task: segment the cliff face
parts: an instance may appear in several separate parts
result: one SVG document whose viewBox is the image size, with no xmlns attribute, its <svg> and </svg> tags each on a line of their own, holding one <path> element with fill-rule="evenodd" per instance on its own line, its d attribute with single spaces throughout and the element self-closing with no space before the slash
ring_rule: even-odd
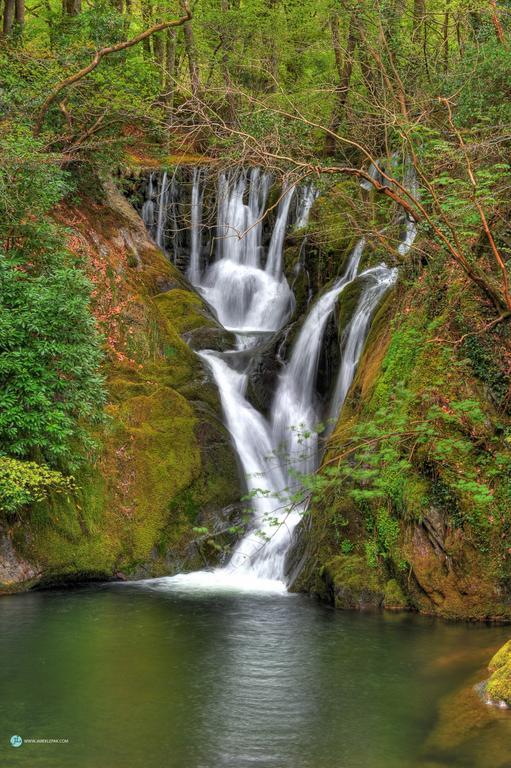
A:
<svg viewBox="0 0 511 768">
<path fill-rule="evenodd" d="M 197 526 L 215 533 L 228 528 L 241 495 L 235 458 L 222 422 L 217 390 L 189 345 L 222 347 L 226 340 L 222 330 L 180 274 L 148 239 L 140 218 L 114 187 L 108 184 L 101 204 L 85 200 L 62 208 L 56 215 L 70 230 L 68 246 L 85 269 L 94 285 L 94 312 L 105 340 L 106 356 L 103 372 L 109 397 L 102 422 L 95 426 L 90 453 L 75 474 L 78 491 L 71 496 L 58 495 L 29 509 L 24 519 L 1 533 L 0 590 L 13 591 L 37 584 L 91 577 L 105 578 L 120 573 L 130 577 L 152 576 L 203 567 L 205 561 L 215 562 L 230 534 L 209 537 L 194 530 Z"/>
<path fill-rule="evenodd" d="M 467 282 L 446 265 L 425 272 L 416 264 L 414 274 L 404 274 L 375 317 L 358 370 L 340 418 L 330 438 L 322 473 L 324 486 L 317 494 L 288 564 L 294 576 L 293 590 L 315 593 L 341 608 L 385 607 L 391 609 L 411 609 L 450 618 L 511 620 L 511 516 L 509 380 L 511 341 L 509 322 L 486 328 L 493 317 Z M 427 242 L 418 246 L 427 252 Z"/>
</svg>

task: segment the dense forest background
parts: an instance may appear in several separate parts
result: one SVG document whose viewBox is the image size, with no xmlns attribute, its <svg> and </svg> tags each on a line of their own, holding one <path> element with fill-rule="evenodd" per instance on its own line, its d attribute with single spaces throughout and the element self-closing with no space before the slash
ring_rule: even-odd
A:
<svg viewBox="0 0 511 768">
<path fill-rule="evenodd" d="M 321 480 L 309 482 L 323 500 L 336 493 L 340 481 L 359 483 L 359 503 L 385 498 L 396 508 L 415 509 L 395 478 L 414 475 L 417 456 L 432 477 L 446 467 L 435 488 L 445 503 L 462 508 L 483 541 L 492 527 L 501 568 L 508 555 L 509 452 L 510 288 L 511 227 L 510 223 L 511 59 L 510 4 L 493 0 L 401 0 L 341 2 L 326 0 L 200 0 L 194 3 L 71 1 L 3 0 L 0 56 L 0 507 L 7 520 L 16 519 L 29 504 L 55 492 L 72 493 L 78 467 L 97 449 L 91 434 L 102 419 L 106 393 L 100 365 L 114 351 L 109 341 L 111 317 L 96 322 L 95 289 L 81 261 L 65 246 L 67 235 L 57 211 L 63 200 L 100 199 L 103 180 L 114 175 L 121 189 L 128 168 L 220 159 L 223 164 L 263 164 L 288 181 L 311 180 L 326 193 L 313 237 L 326 255 L 346 240 L 346 232 L 367 237 L 374 254 L 401 266 L 401 287 L 416 286 L 415 303 L 427 308 L 427 324 L 403 331 L 386 370 L 410 367 L 418 355 L 435 355 L 437 380 L 380 391 L 380 408 L 352 434 Z M 466 366 L 482 380 L 491 404 L 493 422 L 472 396 L 449 399 L 439 372 L 451 369 L 458 380 L 466 375 Z M 397 533 L 379 506 L 368 559 L 389 558 Z M 420 236 L 410 254 L 400 255 L 398 210 L 418 222 Z M 342 463 L 358 449 L 359 465 Z M 349 555 L 353 544 L 342 534 L 340 543 Z M 414 309 L 405 303 L 399 310 L 403 316 Z M 417 176 L 410 184 L 410 166 Z"/>
</svg>

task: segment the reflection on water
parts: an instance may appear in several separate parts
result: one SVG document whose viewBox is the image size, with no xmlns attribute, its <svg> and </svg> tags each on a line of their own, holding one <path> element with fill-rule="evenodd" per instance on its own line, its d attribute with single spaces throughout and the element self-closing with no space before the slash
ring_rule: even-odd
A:
<svg viewBox="0 0 511 768">
<path fill-rule="evenodd" d="M 415 616 L 338 613 L 301 596 L 192 588 L 173 580 L 131 585 L 115 585 L 64 592 L 35 593 L 0 599 L 0 691 L 0 766 L 49 768 L 341 768 L 510 768 L 511 715 L 482 706 L 471 688 L 494 649 L 509 637 L 506 628 L 449 624 Z M 8 742 L 13 733 L 26 738 L 69 738 L 69 744 L 26 744 L 14 750 Z"/>
</svg>

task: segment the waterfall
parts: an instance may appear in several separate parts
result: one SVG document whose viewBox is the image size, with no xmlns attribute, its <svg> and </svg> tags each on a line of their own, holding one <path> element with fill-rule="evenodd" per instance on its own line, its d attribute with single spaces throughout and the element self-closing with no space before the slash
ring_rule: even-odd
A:
<svg viewBox="0 0 511 768">
<path fill-rule="evenodd" d="M 315 201 L 319 195 L 319 192 L 311 182 L 298 189 L 298 202 L 296 220 L 294 226 L 296 230 L 305 228 L 308 224 L 310 212 Z"/>
<path fill-rule="evenodd" d="M 147 229 L 154 235 L 155 204 L 154 172 L 151 172 L 149 176 L 145 200 L 142 207 L 141 214 L 142 219 Z"/>
<path fill-rule="evenodd" d="M 302 473 L 313 472 L 317 467 L 317 434 L 315 430 L 321 416 L 315 394 L 315 386 L 324 333 L 340 293 L 355 278 L 366 241 L 361 240 L 356 246 L 350 256 L 344 275 L 314 304 L 301 329 L 293 349 L 291 358 L 280 377 L 272 407 L 272 427 L 275 444 L 283 451 L 292 469 Z"/>
<path fill-rule="evenodd" d="M 200 354 L 210 367 L 219 389 L 226 422 L 241 463 L 252 499 L 253 517 L 251 530 L 238 544 L 223 572 L 241 580 L 247 576 L 265 580 L 284 580 L 285 557 L 291 542 L 293 532 L 303 513 L 303 504 L 292 504 L 292 497 L 299 487 L 298 475 L 312 472 L 317 468 L 320 460 L 316 427 L 321 418 L 321 405 L 316 393 L 316 381 L 322 344 L 328 321 L 343 290 L 356 278 L 366 241 L 360 240 L 351 254 L 344 274 L 313 305 L 304 322 L 294 346 L 290 360 L 281 373 L 267 421 L 245 398 L 248 374 L 235 371 L 229 366 L 228 355 L 204 351 Z M 394 281 L 396 273 L 383 265 L 362 273 L 359 279 L 365 280 L 362 294 L 350 324 L 331 413 L 338 413 L 349 388 L 361 353 L 371 317 L 383 294 Z"/>
<path fill-rule="evenodd" d="M 371 163 L 368 169 L 368 176 L 377 183 L 383 186 L 393 186 L 380 171 L 385 171 L 391 175 L 395 174 L 400 162 L 400 153 L 394 152 L 388 158 L 382 157 L 377 160 L 377 165 Z M 405 256 L 411 248 L 417 235 L 417 224 L 414 218 L 410 216 L 404 209 L 401 216 L 401 221 L 404 222 L 404 235 L 397 248 L 398 252 L 401 256 Z M 419 196 L 419 183 L 416 170 L 410 157 L 405 155 L 403 162 L 402 179 L 403 186 L 412 194 L 416 200 Z M 363 189 L 370 191 L 374 188 L 370 180 L 364 179 L 359 183 Z"/>
<path fill-rule="evenodd" d="M 217 251 L 215 260 L 207 269 L 195 286 L 214 309 L 221 324 L 236 334 L 239 348 L 253 345 L 261 334 L 269 334 L 280 329 L 291 313 L 294 306 L 294 298 L 282 269 L 282 250 L 290 202 L 280 205 L 274 232 L 282 229 L 282 236 L 273 237 L 268 250 L 274 254 L 272 271 L 262 269 L 262 239 L 263 217 L 271 181 L 270 177 L 254 168 L 250 173 L 237 171 L 230 174 L 221 174 L 218 182 Z M 248 192 L 248 203 L 243 202 Z"/>
<path fill-rule="evenodd" d="M 405 226 L 405 233 L 401 243 L 398 245 L 398 251 L 401 256 L 405 256 L 411 248 L 417 235 L 417 222 L 404 210 L 403 215 Z M 411 161 L 407 158 L 405 165 L 403 183 L 404 187 L 412 194 L 416 200 L 419 196 L 419 185 L 416 171 Z"/>
<path fill-rule="evenodd" d="M 361 295 L 352 317 L 344 332 L 344 342 L 342 350 L 342 357 L 329 414 L 330 418 L 333 422 L 338 416 L 353 380 L 373 314 L 385 292 L 390 288 L 397 278 L 397 269 L 390 269 L 383 264 L 361 273 L 360 278 L 364 283 Z"/>
<path fill-rule="evenodd" d="M 371 318 L 383 295 L 395 279 L 396 271 L 381 265 L 358 274 L 366 241 L 360 240 L 351 253 L 344 272 L 308 309 L 287 363 L 278 358 L 282 366 L 266 417 L 249 402 L 246 395 L 252 356 L 258 354 L 262 343 L 285 326 L 294 308 L 294 296 L 283 271 L 283 251 L 286 232 L 289 228 L 291 201 L 296 200 L 295 227 L 306 226 L 311 207 L 317 194 L 312 186 L 305 189 L 286 187 L 282 189 L 268 246 L 263 229 L 271 181 L 270 175 L 256 168 L 251 170 L 237 169 L 219 174 L 217 186 L 216 251 L 209 264 L 201 264 L 202 201 L 201 172 L 196 168 L 192 180 L 189 279 L 215 312 L 220 323 L 236 335 L 236 350 L 245 350 L 244 354 L 204 350 L 198 353 L 210 370 L 218 387 L 225 421 L 238 457 L 249 493 L 252 517 L 248 532 L 237 544 L 227 565 L 208 573 L 202 572 L 178 578 L 242 586 L 267 584 L 284 586 L 285 562 L 294 529 L 300 520 L 306 503 L 292 503 L 300 487 L 299 476 L 316 470 L 320 461 L 317 426 L 324 416 L 336 417 L 350 387 L 368 330 Z M 342 359 L 331 403 L 328 408 L 317 393 L 317 376 L 326 329 L 345 288 L 355 280 L 363 280 L 360 298 L 342 339 Z M 158 215 L 162 209 L 162 198 L 168 185 L 165 174 L 158 188 Z M 151 199 L 155 196 L 154 182 L 151 178 Z M 160 219 L 157 215 L 157 233 L 160 229 Z"/>
<path fill-rule="evenodd" d="M 238 544 L 225 571 L 241 579 L 248 575 L 261 579 L 282 580 L 285 552 L 289 542 L 288 534 L 300 519 L 298 509 L 288 513 L 286 506 L 287 499 L 286 488 L 287 477 L 284 465 L 274 454 L 273 434 L 270 424 L 246 399 L 245 394 L 247 379 L 246 373 L 238 373 L 230 367 L 226 360 L 216 353 L 206 351 L 199 353 L 210 367 L 218 386 L 226 422 L 242 466 L 249 491 L 252 495 L 252 529 Z M 281 524 L 274 526 L 277 519 Z"/>
<path fill-rule="evenodd" d="M 282 255 L 290 205 L 294 192 L 294 187 L 283 189 L 278 209 L 276 221 L 273 231 L 267 257 L 266 272 L 274 277 L 282 273 Z"/>
<path fill-rule="evenodd" d="M 271 176 L 257 168 L 247 171 L 237 169 L 233 172 L 220 174 L 218 183 L 217 249 L 216 260 L 228 259 L 235 263 L 255 267 L 260 267 L 262 229 L 263 225 L 262 217 L 264 213 L 271 184 Z M 248 203 L 243 202 L 248 190 Z"/>
<path fill-rule="evenodd" d="M 160 187 L 158 193 L 158 208 L 157 223 L 155 237 L 156 244 L 165 251 L 165 232 L 166 216 L 168 204 L 168 194 L 169 188 L 167 171 L 165 171 L 162 177 Z"/>
<path fill-rule="evenodd" d="M 195 285 L 199 284 L 201 275 L 202 226 L 202 201 L 203 189 L 201 189 L 201 180 L 202 174 L 200 168 L 194 168 L 193 173 L 191 200 L 191 221 L 190 225 L 191 237 L 191 241 L 190 260 L 187 275 L 191 283 Z"/>
</svg>

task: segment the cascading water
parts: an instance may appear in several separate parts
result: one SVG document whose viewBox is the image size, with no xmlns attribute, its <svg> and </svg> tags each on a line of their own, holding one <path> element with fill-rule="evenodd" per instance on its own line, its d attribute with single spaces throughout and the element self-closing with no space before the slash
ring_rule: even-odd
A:
<svg viewBox="0 0 511 768">
<path fill-rule="evenodd" d="M 354 313 L 344 332 L 344 342 L 342 350 L 342 359 L 330 408 L 330 422 L 334 421 L 339 413 L 351 385 L 367 334 L 370 322 L 375 309 L 386 291 L 390 288 L 397 278 L 397 270 L 389 268 L 382 264 L 374 268 L 367 270 L 360 275 L 360 279 L 364 281 L 364 286 Z"/>
<path fill-rule="evenodd" d="M 219 174 L 217 194 L 216 252 L 213 262 L 201 266 L 201 228 L 202 202 L 201 173 L 198 169 L 193 174 L 192 187 L 190 260 L 187 271 L 190 280 L 213 309 L 222 325 L 236 334 L 238 350 L 249 350 L 243 354 L 244 366 L 241 370 L 239 353 L 203 351 L 199 354 L 211 371 L 219 390 L 225 421 L 238 455 L 250 496 L 253 515 L 250 529 L 238 544 L 226 566 L 211 573 L 202 572 L 176 578 L 202 584 L 204 580 L 219 584 L 284 586 L 286 554 L 292 541 L 292 534 L 303 513 L 303 506 L 291 502 L 299 484 L 299 474 L 314 472 L 320 461 L 316 428 L 326 409 L 317 393 L 316 382 L 323 341 L 329 320 L 344 289 L 357 278 L 363 281 L 359 302 L 345 332 L 341 364 L 328 416 L 336 418 L 351 384 L 373 313 L 385 292 L 396 278 L 396 271 L 381 265 L 357 275 L 365 244 L 362 239 L 353 250 L 344 273 L 311 307 L 295 342 L 289 362 L 282 367 L 267 419 L 246 398 L 251 354 L 257 354 L 262 343 L 285 325 L 294 308 L 294 297 L 283 271 L 283 248 L 293 198 L 298 202 L 294 226 L 305 226 L 316 194 L 313 189 L 299 190 L 289 186 L 282 191 L 268 248 L 263 246 L 263 220 L 271 184 L 271 177 L 257 168 Z M 158 200 L 168 204 L 162 196 L 164 185 L 162 180 Z M 153 208 L 150 215 L 159 219 Z"/>
<path fill-rule="evenodd" d="M 294 187 L 283 189 L 278 211 L 277 218 L 273 231 L 268 251 L 266 267 L 265 268 L 266 273 L 271 275 L 276 278 L 282 275 L 282 255 L 290 205 L 294 192 Z"/>
<path fill-rule="evenodd" d="M 282 251 L 292 189 L 284 196 L 278 209 L 274 231 L 269 247 L 266 266 L 262 265 L 262 237 L 263 217 L 271 181 L 270 176 L 255 169 L 250 172 L 242 171 L 231 175 L 221 174 L 218 183 L 217 251 L 215 261 L 200 275 L 194 285 L 214 309 L 222 325 L 237 334 L 239 348 L 253 345 L 261 334 L 274 332 L 280 329 L 293 310 L 294 299 L 282 269 Z M 248 203 L 243 202 L 248 191 Z"/>
<path fill-rule="evenodd" d="M 146 197 L 141 210 L 141 216 L 144 223 L 149 232 L 154 236 L 155 199 L 155 186 L 154 181 L 155 175 L 154 173 L 150 173 L 147 186 Z"/>
<path fill-rule="evenodd" d="M 187 275 L 191 283 L 195 285 L 199 284 L 201 273 L 202 228 L 202 210 L 203 188 L 201 185 L 202 169 L 198 168 L 194 168 L 193 173 L 191 200 L 191 220 L 190 225 L 191 239 L 190 260 Z"/>
<path fill-rule="evenodd" d="M 294 225 L 295 229 L 302 229 L 307 226 L 309 219 L 310 212 L 314 203 L 320 193 L 314 185 L 315 184 L 310 183 L 299 188 L 297 192 L 298 200 L 296 215 L 296 219 Z"/>
<path fill-rule="evenodd" d="M 157 245 L 163 249 L 165 248 L 165 235 L 164 231 L 165 221 L 165 214 L 168 204 L 168 195 L 169 189 L 167 172 L 165 171 L 163 174 L 158 194 L 159 199 L 158 202 L 158 211 L 155 238 Z"/>
<path fill-rule="evenodd" d="M 412 246 L 417 234 L 417 222 L 404 210 L 403 215 L 405 227 L 405 233 L 401 243 L 398 245 L 398 251 L 401 256 L 406 255 Z M 408 158 L 405 163 L 404 176 L 403 183 L 405 187 L 412 195 L 416 200 L 419 196 L 419 185 L 416 171 L 411 161 Z"/>
<path fill-rule="evenodd" d="M 209 365 L 218 386 L 225 418 L 243 469 L 248 489 L 252 496 L 253 521 L 251 531 L 237 545 L 225 570 L 240 579 L 247 575 L 261 579 L 274 580 L 283 578 L 284 557 L 288 542 L 288 534 L 300 519 L 299 510 L 287 511 L 287 475 L 284 464 L 273 454 L 275 449 L 271 425 L 244 397 L 248 374 L 235 372 L 223 357 L 214 352 L 201 352 L 201 356 Z M 278 518 L 279 526 L 274 524 Z"/>
<path fill-rule="evenodd" d="M 287 458 L 293 471 L 304 473 L 313 472 L 317 466 L 317 433 L 315 429 L 321 416 L 315 388 L 317 372 L 325 329 L 340 294 L 345 287 L 355 278 L 363 251 L 365 243 L 362 239 L 354 249 L 349 259 L 347 268 L 343 276 L 314 304 L 303 325 L 293 349 L 290 361 L 281 374 L 275 395 L 271 413 L 272 429 L 275 444 Z"/>
</svg>

